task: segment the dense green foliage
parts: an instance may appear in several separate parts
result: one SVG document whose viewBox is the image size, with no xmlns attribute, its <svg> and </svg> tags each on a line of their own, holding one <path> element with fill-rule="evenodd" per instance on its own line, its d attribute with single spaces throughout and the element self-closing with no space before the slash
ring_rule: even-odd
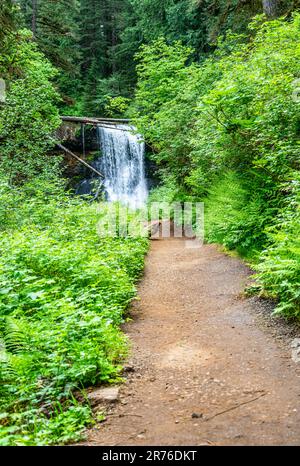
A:
<svg viewBox="0 0 300 466">
<path fill-rule="evenodd" d="M 7 86 L 6 102 L 0 105 L 0 371 L 0 445 L 38 445 L 61 444 L 78 440 L 84 427 L 94 419 L 84 389 L 90 386 L 120 380 L 121 365 L 127 352 L 127 342 L 120 330 L 120 324 L 124 321 L 126 308 L 135 295 L 134 283 L 142 270 L 147 246 L 147 239 L 101 237 L 97 230 L 98 223 L 105 222 L 108 214 L 103 206 L 77 199 L 64 192 L 65 184 L 61 176 L 60 158 L 49 154 L 54 133 L 60 123 L 57 106 L 59 99 L 54 85 L 58 72 L 39 50 L 30 33 L 16 28 L 18 11 L 7 1 L 7 11 L 1 11 L 1 23 L 6 27 L 1 39 L 0 76 L 5 79 Z"/>
<path fill-rule="evenodd" d="M 7 18 L 6 27 L 0 41 L 1 52 L 0 57 L 0 77 L 6 81 L 6 98 L 5 103 L 0 104 L 0 145 L 1 149 L 0 174 L 5 173 L 11 185 L 19 184 L 29 180 L 36 176 L 43 178 L 56 177 L 58 161 L 56 157 L 45 157 L 45 152 L 51 145 L 49 138 L 60 124 L 57 106 L 59 97 L 52 81 L 56 77 L 57 71 L 38 49 L 37 45 L 33 42 L 30 32 L 26 30 L 18 30 L 16 24 L 17 10 L 12 6 L 12 2 L 5 2 L 7 10 L 1 11 L 1 18 Z"/>
<path fill-rule="evenodd" d="M 268 230 L 268 234 L 270 241 L 270 246 L 262 254 L 260 258 L 261 262 L 257 267 L 259 273 L 257 278 L 264 290 L 271 296 L 275 298 L 279 297 L 280 301 L 275 312 L 291 317 L 300 317 L 300 289 L 299 285 L 300 281 L 300 198 L 299 194 L 300 188 L 300 179 L 295 179 L 294 186 L 287 201 L 287 207 L 282 212 L 274 227 Z"/>
<path fill-rule="evenodd" d="M 291 14 L 292 10 L 298 6 L 298 0 L 253 0 L 249 1 L 229 0 L 217 0 L 213 2 L 209 0 L 62 0 L 55 1 L 43 0 L 16 0 L 16 4 L 20 6 L 18 21 L 19 25 L 31 29 L 40 49 L 60 72 L 56 79 L 63 100 L 61 105 L 63 112 L 76 114 L 117 116 L 121 113 L 117 108 L 109 106 L 110 99 L 119 97 L 128 98 L 132 97 L 136 81 L 135 63 L 134 57 L 141 45 L 157 39 L 162 35 L 169 45 L 180 39 L 183 44 L 193 48 L 193 58 L 201 62 L 216 46 L 218 38 L 230 29 L 234 32 L 245 32 L 253 16 L 264 11 L 271 16 L 283 13 Z M 10 0 L 2 0 L 5 4 Z"/>
<path fill-rule="evenodd" d="M 54 77 L 56 72 L 52 66 L 37 49 L 27 31 L 8 34 L 2 43 L 6 54 L 0 56 L 0 74 L 6 81 L 8 89 L 6 103 L 0 109 L 0 126 L 1 160 L 0 170 L 9 175 L 11 183 L 21 182 L 36 175 L 50 177 L 56 170 L 57 164 L 55 158 L 45 158 L 45 151 L 51 146 L 49 137 L 60 124 L 57 107 L 58 96 L 51 81 Z"/>
<path fill-rule="evenodd" d="M 229 34 L 210 58 L 200 65 L 191 62 L 192 51 L 179 43 L 169 45 L 162 39 L 144 47 L 139 55 L 138 74 L 139 78 L 134 106 L 132 111 L 139 129 L 153 147 L 153 158 L 159 165 L 166 195 L 172 194 L 171 198 L 183 199 L 192 198 L 206 201 L 207 240 L 224 244 L 259 263 L 259 279 L 263 289 L 282 300 L 279 309 L 296 316 L 300 311 L 299 290 L 299 168 L 300 164 L 299 151 L 300 106 L 297 91 L 297 79 L 299 75 L 300 33 L 300 16 L 296 15 L 288 22 L 281 20 L 266 22 L 260 16 L 250 27 L 255 34 L 250 43 L 245 43 L 243 37 Z"/>
<path fill-rule="evenodd" d="M 2 229 L 0 245 L 0 334 L 1 362 L 0 383 L 1 429 L 0 444 L 37 444 L 62 443 L 78 439 L 83 426 L 92 420 L 91 412 L 88 403 L 81 404 L 76 399 L 85 397 L 82 389 L 92 385 L 120 380 L 120 364 L 124 359 L 127 349 L 126 340 L 118 328 L 124 318 L 124 312 L 135 293 L 134 283 L 143 268 L 143 260 L 147 247 L 147 240 L 127 238 L 100 238 L 97 232 L 97 223 L 105 221 L 106 211 L 96 204 L 89 205 L 82 201 L 73 200 L 58 192 L 45 197 L 44 192 L 38 192 L 30 199 L 24 190 L 12 189 L 2 180 L 0 191 L 0 213 Z"/>
<path fill-rule="evenodd" d="M 19 27 L 26 27 L 32 31 L 35 40 L 38 44 L 40 49 L 56 68 L 61 72 L 57 74 L 56 79 L 62 98 L 62 103 L 63 109 L 69 109 L 70 105 L 75 105 L 77 97 L 81 92 L 82 87 L 81 83 L 79 62 L 81 55 L 78 44 L 80 36 L 79 33 L 79 2 L 76 0 L 61 0 L 57 1 L 41 0 L 18 0 L 17 3 L 20 7 L 20 12 L 18 16 L 18 21 Z"/>
</svg>

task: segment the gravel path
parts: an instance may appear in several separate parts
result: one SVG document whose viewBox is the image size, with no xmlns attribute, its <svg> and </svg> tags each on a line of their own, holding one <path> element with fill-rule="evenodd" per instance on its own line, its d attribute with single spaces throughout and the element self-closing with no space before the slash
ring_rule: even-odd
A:
<svg viewBox="0 0 300 466">
<path fill-rule="evenodd" d="M 273 323 L 269 316 L 269 304 L 256 298 L 246 299 L 242 293 L 251 272 L 241 261 L 219 252 L 215 246 L 207 245 L 199 249 L 187 248 L 184 239 L 154 240 L 147 261 L 145 276 L 139 287 L 139 300 L 133 306 L 131 313 L 133 321 L 124 327 L 132 343 L 132 354 L 126 375 L 127 381 L 120 389 L 119 402 L 109 405 L 106 422 L 99 424 L 89 432 L 88 445 L 290 445 L 300 445 L 300 365 L 292 361 L 290 343 L 295 336 L 293 328 L 283 323 Z"/>
</svg>

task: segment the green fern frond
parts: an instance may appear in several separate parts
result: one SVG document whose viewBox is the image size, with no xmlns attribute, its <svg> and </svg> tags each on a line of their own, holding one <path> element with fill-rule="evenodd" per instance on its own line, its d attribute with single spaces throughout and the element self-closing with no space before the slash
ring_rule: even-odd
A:
<svg viewBox="0 0 300 466">
<path fill-rule="evenodd" d="M 16 374 L 12 364 L 11 364 L 9 356 L 6 350 L 5 340 L 1 339 L 0 340 L 0 383 L 2 383 L 6 382 L 15 376 Z"/>
<path fill-rule="evenodd" d="M 25 352 L 28 350 L 27 339 L 20 322 L 10 317 L 7 317 L 5 326 L 4 331 L 4 339 L 6 351 L 7 351 L 13 354 L 17 354 Z"/>
</svg>

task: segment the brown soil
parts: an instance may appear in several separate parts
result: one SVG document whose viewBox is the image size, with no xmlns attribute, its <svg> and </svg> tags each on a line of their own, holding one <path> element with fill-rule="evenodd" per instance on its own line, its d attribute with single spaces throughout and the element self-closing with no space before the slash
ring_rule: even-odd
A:
<svg viewBox="0 0 300 466">
<path fill-rule="evenodd" d="M 187 248 L 184 240 L 171 239 L 153 241 L 146 267 L 145 276 L 140 286 L 139 293 L 140 300 L 134 304 L 131 314 L 133 321 L 124 327 L 132 343 L 132 355 L 126 375 L 127 381 L 121 388 L 119 402 L 109 408 L 106 422 L 99 424 L 89 432 L 88 445 L 291 445 L 300 445 L 300 366 L 292 360 L 290 344 L 295 334 L 294 328 L 283 323 L 273 323 L 269 316 L 270 304 L 256 298 L 246 299 L 242 293 L 251 272 L 241 261 L 219 252 L 215 246 L 207 245 L 199 249 Z"/>
</svg>

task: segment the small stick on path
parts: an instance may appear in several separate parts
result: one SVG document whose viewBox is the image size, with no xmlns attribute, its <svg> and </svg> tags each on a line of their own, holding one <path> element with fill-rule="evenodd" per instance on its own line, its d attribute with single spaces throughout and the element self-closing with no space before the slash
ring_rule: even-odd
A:
<svg viewBox="0 0 300 466">
<path fill-rule="evenodd" d="M 207 421 L 206 422 L 213 419 L 218 416 L 226 413 L 236 409 L 242 406 L 253 402 L 259 399 L 267 394 L 266 391 L 255 398 L 252 399 L 244 402 L 239 403 L 239 404 L 225 410 L 217 413 L 203 420 Z"/>
</svg>

